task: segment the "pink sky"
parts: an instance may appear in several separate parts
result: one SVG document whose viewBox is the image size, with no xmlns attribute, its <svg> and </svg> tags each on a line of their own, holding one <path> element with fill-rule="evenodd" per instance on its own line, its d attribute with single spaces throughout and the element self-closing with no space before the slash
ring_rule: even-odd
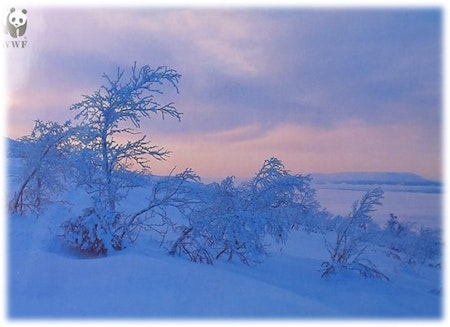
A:
<svg viewBox="0 0 450 327">
<path fill-rule="evenodd" d="M 8 109 L 7 135 L 16 138 L 30 133 L 34 119 L 63 121 L 74 117 L 69 105 L 81 100 L 81 94 L 91 94 L 101 86 L 103 73 L 113 74 L 118 66 L 127 69 L 135 62 L 153 66 L 166 65 L 181 72 L 180 95 L 168 90 L 161 101 L 173 101 L 184 115 L 181 123 L 154 117 L 142 125 L 142 132 L 158 145 L 163 146 L 173 152 L 167 163 L 154 163 L 153 172 L 160 174 L 168 173 L 174 165 L 180 169 L 191 166 L 203 179 L 216 179 L 231 175 L 243 178 L 251 176 L 259 169 L 265 159 L 275 156 L 282 160 L 290 171 L 301 173 L 355 171 L 386 171 L 413 172 L 432 179 L 442 179 L 441 100 L 441 14 L 439 10 L 396 11 L 390 10 L 347 11 L 343 10 L 212 10 L 186 9 L 180 10 L 132 9 L 55 9 L 29 8 L 26 49 L 6 49 Z"/>
</svg>

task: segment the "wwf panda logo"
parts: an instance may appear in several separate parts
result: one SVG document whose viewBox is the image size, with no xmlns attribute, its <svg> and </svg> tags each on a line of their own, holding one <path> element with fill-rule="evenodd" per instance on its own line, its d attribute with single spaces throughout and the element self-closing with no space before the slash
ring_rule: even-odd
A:
<svg viewBox="0 0 450 327">
<path fill-rule="evenodd" d="M 27 10 L 23 9 L 19 11 L 14 8 L 11 8 L 9 13 L 7 14 L 6 19 L 5 29 L 5 33 L 9 34 L 11 37 L 16 38 L 24 35 L 27 27 Z"/>
</svg>

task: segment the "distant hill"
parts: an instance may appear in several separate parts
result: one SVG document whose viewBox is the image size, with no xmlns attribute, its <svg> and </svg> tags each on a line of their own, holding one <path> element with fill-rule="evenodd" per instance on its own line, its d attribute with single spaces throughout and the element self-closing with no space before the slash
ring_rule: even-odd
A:
<svg viewBox="0 0 450 327">
<path fill-rule="evenodd" d="M 379 186 L 386 190 L 396 191 L 419 192 L 434 193 L 441 192 L 441 182 L 426 179 L 419 175 L 413 173 L 393 172 L 344 172 L 342 173 L 333 173 L 329 174 L 321 173 L 315 173 L 310 175 L 314 178 L 312 182 L 316 188 L 327 188 L 353 190 L 362 190 L 370 188 L 370 187 Z"/>
<path fill-rule="evenodd" d="M 311 174 L 316 183 L 338 183 L 361 184 L 388 184 L 417 185 L 440 184 L 439 182 L 426 179 L 416 174 L 410 173 L 386 172 L 345 172 L 341 173 L 325 174 L 321 173 Z"/>
</svg>

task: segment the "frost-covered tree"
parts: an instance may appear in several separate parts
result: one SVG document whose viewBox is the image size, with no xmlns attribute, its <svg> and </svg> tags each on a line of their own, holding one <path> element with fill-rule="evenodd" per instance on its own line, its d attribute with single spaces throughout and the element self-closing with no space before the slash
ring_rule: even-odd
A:
<svg viewBox="0 0 450 327">
<path fill-rule="evenodd" d="M 309 230 L 311 225 L 314 225 L 313 221 L 317 216 L 319 209 L 319 205 L 315 197 L 315 191 L 310 184 L 312 179 L 310 175 L 304 176 L 300 174 L 292 175 L 285 167 L 281 160 L 274 157 L 265 161 L 262 167 L 256 175 L 246 186 L 248 195 L 249 209 L 251 211 L 257 213 L 265 228 L 265 232 L 272 237 L 279 243 L 286 242 L 290 230 L 302 228 Z"/>
<path fill-rule="evenodd" d="M 58 194 L 65 189 L 65 182 L 71 172 L 70 167 L 66 162 L 72 149 L 71 142 L 74 132 L 69 121 L 63 124 L 51 121 L 47 122 L 37 120 L 30 135 L 25 136 L 19 139 L 17 144 L 12 151 L 12 156 L 21 159 L 21 170 L 16 178 L 18 187 L 10 201 L 10 210 L 15 213 L 22 215 L 29 211 L 39 212 L 45 204 L 55 200 Z"/>
<path fill-rule="evenodd" d="M 388 279 L 371 261 L 363 256 L 364 252 L 367 247 L 366 243 L 368 234 L 373 225 L 371 214 L 380 205 L 383 198 L 383 192 L 381 188 L 376 188 L 363 195 L 361 199 L 354 202 L 352 209 L 348 216 L 338 226 L 336 232 L 336 241 L 330 242 L 325 239 L 326 248 L 330 255 L 330 259 L 322 262 L 322 277 L 330 275 L 342 270 L 355 270 L 365 277 L 373 277 L 383 279 Z"/>
<path fill-rule="evenodd" d="M 205 192 L 210 195 L 203 198 L 203 204 L 189 216 L 189 224 L 180 228 L 180 235 L 171 248 L 169 253 L 184 255 L 193 261 L 211 263 L 215 260 L 229 260 L 237 259 L 246 264 L 262 262 L 272 239 L 281 244 L 287 241 L 289 233 L 318 212 L 318 205 L 315 199 L 314 192 L 309 186 L 310 177 L 300 175 L 291 175 L 284 167 L 281 161 L 275 157 L 265 161 L 263 166 L 252 180 L 240 186 L 235 186 L 233 177 L 228 177 L 219 184 L 211 184 Z"/>
<path fill-rule="evenodd" d="M 118 69 L 117 74 L 113 77 L 104 74 L 105 84 L 91 95 L 85 95 L 83 101 L 73 105 L 70 109 L 78 112 L 74 118 L 81 121 L 81 125 L 87 127 L 81 131 L 85 134 L 80 136 L 80 141 L 96 156 L 91 158 L 89 165 L 98 170 L 98 174 L 89 182 L 93 189 L 97 193 L 96 198 L 104 208 L 106 217 L 112 218 L 115 211 L 115 205 L 119 195 L 118 185 L 115 176 L 122 170 L 127 169 L 134 165 L 135 169 L 149 169 L 149 158 L 160 160 L 165 159 L 170 152 L 163 148 L 150 144 L 145 135 L 133 141 L 120 142 L 119 136 L 126 140 L 125 134 L 131 137 L 138 133 L 134 128 L 139 128 L 142 118 L 149 118 L 151 114 L 159 114 L 163 117 L 170 116 L 180 120 L 181 115 L 171 102 L 162 106 L 155 100 L 155 94 L 163 93 L 159 88 L 163 82 L 168 82 L 178 90 L 177 86 L 180 76 L 175 70 L 160 67 L 153 69 L 148 66 L 138 68 L 135 63 L 131 70 L 131 75 L 126 79 L 124 70 Z"/>
<path fill-rule="evenodd" d="M 246 264 L 254 262 L 261 262 L 266 253 L 266 245 L 264 241 L 264 226 L 257 221 L 254 213 L 249 210 L 245 190 L 234 185 L 234 177 L 227 177 L 219 184 L 215 183 L 206 188 L 203 197 L 203 204 L 189 215 L 189 226 L 179 226 L 180 236 L 173 244 L 169 252 L 172 255 L 178 254 L 188 257 L 191 261 L 211 264 L 216 260 L 223 259 L 229 261 L 236 259 Z"/>
<path fill-rule="evenodd" d="M 163 93 L 161 85 L 168 83 L 178 92 L 177 86 L 181 75 L 174 70 L 166 67 L 151 68 L 146 65 L 139 69 L 135 63 L 127 76 L 124 70 L 119 68 L 114 76 L 104 75 L 105 84 L 91 95 L 84 95 L 82 101 L 73 105 L 70 109 L 77 112 L 75 119 L 80 122 L 77 148 L 80 150 L 80 183 L 92 194 L 93 206 L 79 219 L 90 221 L 92 217 L 97 217 L 98 222 L 92 223 L 90 230 L 97 228 L 102 230 L 102 237 L 104 249 L 121 248 L 114 232 L 123 221 L 124 217 L 117 209 L 117 203 L 126 195 L 126 190 L 130 185 L 126 172 L 130 170 L 150 170 L 149 159 L 163 160 L 170 154 L 165 148 L 153 145 L 147 140 L 146 136 L 136 137 L 142 120 L 148 118 L 153 114 L 159 115 L 163 118 L 170 117 L 180 120 L 182 115 L 176 108 L 173 103 L 161 104 L 157 101 L 156 96 Z"/>
<path fill-rule="evenodd" d="M 200 178 L 192 169 L 188 168 L 182 172 L 174 175 L 170 174 L 164 177 L 160 177 L 155 181 L 149 182 L 153 185 L 147 199 L 147 205 L 138 211 L 126 216 L 123 222 L 114 233 L 120 235 L 120 239 L 125 239 L 129 242 L 134 242 L 142 231 L 154 232 L 161 237 L 161 244 L 165 243 L 165 237 L 175 226 L 169 212 L 174 210 L 183 217 L 189 216 L 196 206 L 200 204 L 198 197 L 198 191 L 201 187 Z"/>
</svg>

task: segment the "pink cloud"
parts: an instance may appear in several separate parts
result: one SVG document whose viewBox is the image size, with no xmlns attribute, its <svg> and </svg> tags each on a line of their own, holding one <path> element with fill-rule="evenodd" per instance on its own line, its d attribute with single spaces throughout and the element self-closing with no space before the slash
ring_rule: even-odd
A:
<svg viewBox="0 0 450 327">
<path fill-rule="evenodd" d="M 166 163 L 153 164 L 154 173 L 167 173 L 170 166 L 191 167 L 206 179 L 221 178 L 231 174 L 243 178 L 250 177 L 259 169 L 265 159 L 275 156 L 284 161 L 287 168 L 296 173 L 351 171 L 416 171 L 431 178 L 440 178 L 440 159 L 435 157 L 439 150 L 427 148 L 426 143 L 421 141 L 421 131 L 408 125 L 384 126 L 371 126 L 357 122 L 347 122 L 333 128 L 312 127 L 295 124 L 281 125 L 271 130 L 263 131 L 258 126 L 250 126 L 219 133 L 191 134 L 192 135 L 160 137 L 161 143 L 174 152 Z"/>
</svg>

